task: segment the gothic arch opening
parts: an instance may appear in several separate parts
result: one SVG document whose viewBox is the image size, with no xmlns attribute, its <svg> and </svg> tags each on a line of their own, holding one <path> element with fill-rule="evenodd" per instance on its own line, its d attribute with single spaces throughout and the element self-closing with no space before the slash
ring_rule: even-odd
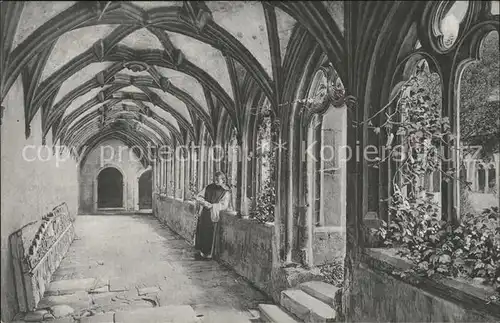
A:
<svg viewBox="0 0 500 323">
<path fill-rule="evenodd" d="M 123 176 L 121 172 L 116 168 L 112 167 L 107 167 L 100 172 L 97 179 L 97 204 L 98 208 L 120 208 L 124 207 L 123 200 Z"/>
<path fill-rule="evenodd" d="M 152 207 L 152 171 L 150 170 L 146 170 L 139 178 L 139 209 L 151 209 Z"/>
</svg>

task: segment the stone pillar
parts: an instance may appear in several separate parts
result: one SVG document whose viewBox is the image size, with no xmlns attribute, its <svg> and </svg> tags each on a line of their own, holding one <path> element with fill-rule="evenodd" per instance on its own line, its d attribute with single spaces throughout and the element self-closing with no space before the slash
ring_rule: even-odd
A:
<svg viewBox="0 0 500 323">
<path fill-rule="evenodd" d="M 98 192 L 97 185 L 98 185 L 97 180 L 97 176 L 93 181 L 93 191 L 92 195 L 93 205 L 93 211 L 94 213 L 97 212 L 98 205 L 98 195 L 97 197 Z"/>
</svg>

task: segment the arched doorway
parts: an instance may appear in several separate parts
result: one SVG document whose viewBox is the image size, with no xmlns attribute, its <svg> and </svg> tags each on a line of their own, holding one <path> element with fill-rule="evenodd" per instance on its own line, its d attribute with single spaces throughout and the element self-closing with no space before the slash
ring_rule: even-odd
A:
<svg viewBox="0 0 500 323">
<path fill-rule="evenodd" d="M 152 207 L 152 172 L 151 170 L 147 170 L 140 176 L 139 181 L 139 209 L 151 209 Z"/>
<path fill-rule="evenodd" d="M 98 199 L 97 204 L 98 208 L 123 208 L 123 176 L 119 170 L 113 167 L 109 167 L 102 170 L 99 174 L 97 180 L 97 191 Z"/>
</svg>

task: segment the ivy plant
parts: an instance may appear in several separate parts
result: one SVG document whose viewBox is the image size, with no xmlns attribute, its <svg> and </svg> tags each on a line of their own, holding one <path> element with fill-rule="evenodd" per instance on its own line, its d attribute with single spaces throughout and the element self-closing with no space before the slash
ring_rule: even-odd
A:
<svg viewBox="0 0 500 323">
<path fill-rule="evenodd" d="M 397 247 L 398 254 L 412 261 L 414 265 L 410 270 L 395 273 L 405 277 L 409 272 L 423 276 L 432 276 L 436 274 L 447 276 L 469 278 L 479 278 L 483 283 L 492 285 L 500 294 L 500 218 L 498 208 L 485 209 L 481 214 L 471 213 L 464 213 L 457 223 L 441 221 L 440 206 L 433 198 L 433 194 L 426 191 L 423 178 L 439 171 L 443 181 L 461 181 L 455 174 L 454 168 L 444 172 L 441 166 L 444 160 L 441 147 L 456 144 L 450 129 L 449 119 L 441 116 L 440 100 L 432 98 L 425 73 L 422 69 L 403 85 L 388 105 L 381 109 L 377 114 L 385 113 L 384 122 L 379 126 L 374 126 L 372 122 L 375 116 L 366 121 L 377 135 L 385 131 L 389 153 L 385 158 L 376 160 L 371 166 L 376 167 L 390 159 L 396 163 L 392 180 L 392 194 L 387 201 L 389 208 L 389 222 L 382 221 L 381 228 L 371 230 L 387 246 Z M 398 144 L 400 149 L 393 149 L 393 144 Z M 468 184 L 462 181 L 462 188 Z"/>
</svg>

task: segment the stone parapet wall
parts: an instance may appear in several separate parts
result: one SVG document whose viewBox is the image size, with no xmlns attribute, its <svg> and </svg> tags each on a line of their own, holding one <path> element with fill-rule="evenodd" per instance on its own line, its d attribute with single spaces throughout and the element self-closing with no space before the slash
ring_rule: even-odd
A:
<svg viewBox="0 0 500 323">
<path fill-rule="evenodd" d="M 34 310 L 44 293 L 51 280 L 52 275 L 59 265 L 69 248 L 75 236 L 73 221 L 66 202 L 56 207 L 39 221 L 32 222 L 15 232 L 10 237 L 10 242 L 12 254 L 15 279 L 16 292 L 19 309 L 22 312 Z"/>
<path fill-rule="evenodd" d="M 221 213 L 221 219 L 219 223 L 217 253 L 217 258 L 222 262 L 226 264 L 233 269 L 240 275 L 252 282 L 255 286 L 269 295 L 272 295 L 272 289 L 273 285 L 271 280 L 273 268 L 273 250 L 272 246 L 274 230 L 273 225 L 263 224 L 247 219 L 243 219 L 233 215 Z"/>
<path fill-rule="evenodd" d="M 409 275 L 405 277 L 406 281 L 391 274 L 396 270 L 402 271 L 410 267 L 407 261 L 391 255 L 390 250 L 380 249 L 367 249 L 363 261 L 354 268 L 353 282 L 355 282 L 351 300 L 352 306 L 349 321 L 362 322 L 498 322 L 500 318 L 500 307 L 488 301 L 487 295 L 491 295 L 495 291 L 487 292 L 485 286 L 477 287 L 449 278 L 419 278 Z"/>
<path fill-rule="evenodd" d="M 194 244 L 194 235 L 196 228 L 196 207 L 194 203 L 186 202 L 169 197 L 160 198 L 156 196 L 153 206 L 154 210 L 154 215 L 171 229 L 189 242 Z"/>
</svg>

